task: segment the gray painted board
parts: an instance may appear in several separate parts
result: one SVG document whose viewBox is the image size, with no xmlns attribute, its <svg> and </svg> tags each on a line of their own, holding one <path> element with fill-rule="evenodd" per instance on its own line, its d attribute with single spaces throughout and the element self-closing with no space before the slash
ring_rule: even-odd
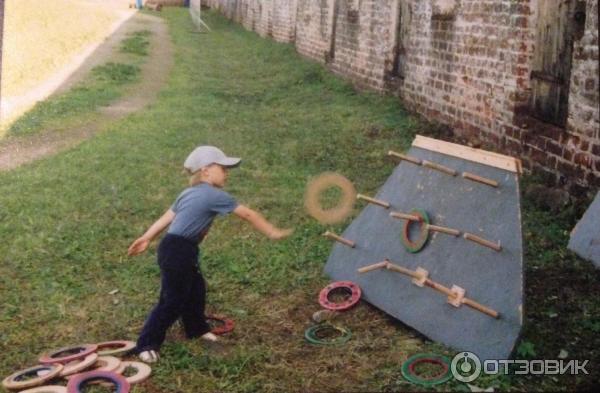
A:
<svg viewBox="0 0 600 393">
<path fill-rule="evenodd" d="M 350 280 L 358 283 L 363 292 L 363 299 L 434 340 L 459 350 L 475 352 L 481 359 L 504 359 L 509 357 L 519 336 L 522 323 L 523 283 L 523 255 L 518 174 L 412 146 L 409 155 L 441 164 L 459 171 L 459 176 L 453 177 L 443 173 L 407 162 L 400 162 L 375 197 L 391 204 L 390 210 L 370 203 L 341 235 L 356 242 L 356 249 L 336 242 L 325 266 L 325 273 L 335 280 Z M 431 235 L 423 250 L 415 254 L 406 251 L 400 240 L 404 221 L 388 216 L 391 211 L 407 212 L 415 208 L 422 208 L 428 213 L 431 223 L 472 233 L 492 241 L 500 241 L 503 249 L 498 252 L 464 239 L 439 233 Z M 356 269 L 387 259 L 414 271 L 419 266 L 429 271 L 429 278 L 449 288 L 454 284 L 466 289 L 466 296 L 500 313 L 500 319 L 495 319 L 465 305 L 456 308 L 447 303 L 445 295 L 428 287 L 417 287 L 407 276 L 384 269 L 361 274 Z M 459 177 L 464 170 L 499 182 L 499 187 L 495 188 Z"/>
<path fill-rule="evenodd" d="M 600 191 L 590 206 L 572 231 L 568 247 L 571 250 L 575 252 L 584 259 L 589 260 L 598 268 L 600 268 Z"/>
</svg>

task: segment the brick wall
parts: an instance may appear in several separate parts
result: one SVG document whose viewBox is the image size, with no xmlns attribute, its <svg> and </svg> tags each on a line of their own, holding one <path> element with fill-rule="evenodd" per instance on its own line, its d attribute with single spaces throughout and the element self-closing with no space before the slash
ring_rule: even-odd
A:
<svg viewBox="0 0 600 393">
<path fill-rule="evenodd" d="M 360 86 L 374 88 L 381 91 L 384 87 L 384 81 L 386 60 L 393 52 L 394 39 L 392 29 L 392 16 L 395 12 L 391 8 L 392 1 L 377 1 L 337 0 L 337 11 L 335 20 L 334 47 L 333 56 L 330 60 L 332 72 L 350 77 Z"/>
<path fill-rule="evenodd" d="M 296 15 L 298 2 L 303 0 L 272 0 L 273 4 L 272 29 L 272 33 L 273 39 L 279 42 L 294 42 L 296 35 Z"/>
<path fill-rule="evenodd" d="M 330 6 L 331 0 L 298 0 L 297 5 L 296 34 L 296 39 L 295 43 L 297 51 L 301 54 L 311 58 L 320 62 L 325 62 L 330 46 L 331 35 L 330 32 Z"/>
<path fill-rule="evenodd" d="M 557 155 L 557 169 L 562 172 L 582 170 L 578 177 L 585 175 L 586 182 L 600 187 L 600 145 L 599 86 L 598 7 L 598 1 L 587 1 L 585 31 L 583 37 L 574 43 L 573 60 L 571 75 L 569 102 L 568 132 L 561 142 L 562 152 L 558 148 Z"/>
<path fill-rule="evenodd" d="M 581 0 L 585 10 L 585 26 L 582 34 L 574 41 L 568 98 L 568 116 L 566 126 L 560 127 L 537 120 L 530 114 L 531 82 L 539 7 L 545 4 L 541 0 L 205 0 L 207 4 L 263 36 L 271 36 L 280 42 L 294 42 L 298 53 L 327 65 L 334 72 L 351 80 L 359 87 L 397 94 L 408 108 L 430 119 L 450 126 L 458 137 L 473 144 L 521 158 L 526 170 L 539 174 L 550 183 L 568 187 L 574 193 L 600 187 L 600 169 L 598 31 L 598 0 Z"/>
</svg>

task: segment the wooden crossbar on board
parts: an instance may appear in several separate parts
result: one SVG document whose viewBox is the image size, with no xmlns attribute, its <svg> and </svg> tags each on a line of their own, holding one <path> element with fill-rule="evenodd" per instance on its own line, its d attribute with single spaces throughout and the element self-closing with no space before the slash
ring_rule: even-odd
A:
<svg viewBox="0 0 600 393">
<path fill-rule="evenodd" d="M 521 161 L 513 157 L 457 144 L 447 142 L 435 139 L 417 135 L 413 141 L 412 146 L 417 147 L 466 160 L 502 169 L 519 174 L 522 173 Z"/>
</svg>

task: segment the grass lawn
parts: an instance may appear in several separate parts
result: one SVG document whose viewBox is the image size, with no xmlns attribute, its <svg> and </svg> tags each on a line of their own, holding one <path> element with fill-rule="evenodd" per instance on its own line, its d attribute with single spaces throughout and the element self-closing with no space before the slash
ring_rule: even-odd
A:
<svg viewBox="0 0 600 393">
<path fill-rule="evenodd" d="M 70 151 L 0 175 L 0 352 L 0 376 L 34 364 L 38 353 L 66 345 L 115 339 L 135 339 L 149 310 L 158 297 L 159 275 L 154 249 L 137 258 L 126 258 L 126 247 L 169 207 L 186 183 L 180 168 L 187 154 L 198 144 L 215 144 L 229 154 L 245 158 L 241 167 L 230 172 L 228 191 L 281 226 L 295 228 L 294 236 L 277 244 L 267 241 L 233 216 L 216 222 L 202 247 L 202 267 L 208 283 L 209 311 L 228 315 L 236 320 L 236 330 L 217 347 L 183 339 L 179 328 L 171 330 L 152 378 L 133 392 L 274 391 L 401 391 L 418 388 L 404 381 L 400 373 L 401 362 L 418 352 L 434 352 L 453 356 L 455 352 L 422 338 L 419 334 L 364 303 L 338 320 L 352 331 L 354 337 L 344 346 L 327 348 L 311 346 L 302 338 L 311 314 L 318 309 L 317 294 L 329 280 L 321 273 L 332 244 L 319 235 L 326 229 L 303 212 L 303 196 L 308 178 L 324 171 L 337 171 L 349 178 L 360 192 L 375 193 L 395 166 L 384 157 L 387 150 L 405 151 L 417 132 L 431 135 L 433 127 L 406 113 L 395 98 L 357 92 L 318 65 L 300 58 L 291 46 L 267 41 L 212 13 L 203 14 L 213 33 L 196 34 L 186 9 L 166 9 L 160 14 L 168 20 L 176 50 L 176 64 L 168 85 L 152 107 L 109 126 L 108 130 Z M 527 314 L 519 356 L 555 360 L 562 348 L 574 359 L 590 359 L 589 376 L 484 377 L 475 384 L 505 390 L 568 390 L 590 388 L 599 377 L 597 364 L 600 357 L 600 274 L 589 264 L 565 250 L 569 233 L 582 209 L 573 205 L 554 215 L 524 199 L 523 230 L 526 246 Z M 465 384 L 450 382 L 435 389 L 470 391 Z M 352 219 L 330 229 L 341 232 Z"/>
</svg>

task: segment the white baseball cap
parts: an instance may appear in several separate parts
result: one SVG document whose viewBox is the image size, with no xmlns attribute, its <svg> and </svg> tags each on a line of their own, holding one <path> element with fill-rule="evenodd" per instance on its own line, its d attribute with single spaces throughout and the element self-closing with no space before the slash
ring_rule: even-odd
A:
<svg viewBox="0 0 600 393">
<path fill-rule="evenodd" d="M 227 167 L 234 167 L 240 164 L 242 158 L 230 157 L 226 156 L 221 150 L 213 146 L 208 146 L 206 145 L 197 147 L 186 159 L 184 163 L 184 168 L 193 173 L 208 165 L 215 164 L 221 165 Z"/>
</svg>

